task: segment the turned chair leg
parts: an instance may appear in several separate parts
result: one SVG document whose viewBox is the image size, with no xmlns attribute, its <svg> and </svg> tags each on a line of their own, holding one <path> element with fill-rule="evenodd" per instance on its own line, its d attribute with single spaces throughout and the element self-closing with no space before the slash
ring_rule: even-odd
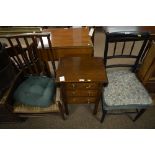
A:
<svg viewBox="0 0 155 155">
<path fill-rule="evenodd" d="M 104 120 L 107 113 L 107 111 L 105 110 L 103 110 L 102 115 L 100 122 L 103 123 Z"/>
<path fill-rule="evenodd" d="M 64 102 L 65 114 L 68 115 L 69 115 L 68 105 L 65 103 Z"/>
<path fill-rule="evenodd" d="M 64 109 L 61 103 L 58 101 L 58 104 L 61 116 L 63 120 L 65 120 Z"/>
<path fill-rule="evenodd" d="M 93 112 L 94 115 L 96 115 L 98 111 L 99 102 L 96 104 L 95 104 Z"/>
<path fill-rule="evenodd" d="M 147 110 L 145 109 L 141 109 L 139 113 L 138 111 L 138 113 L 133 120 L 134 121 L 135 121 Z"/>
</svg>

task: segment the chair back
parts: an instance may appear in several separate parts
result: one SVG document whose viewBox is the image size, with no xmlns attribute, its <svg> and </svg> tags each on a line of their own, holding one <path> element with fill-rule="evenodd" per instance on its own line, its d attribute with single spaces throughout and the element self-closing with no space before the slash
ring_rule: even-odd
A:
<svg viewBox="0 0 155 155">
<path fill-rule="evenodd" d="M 144 55 L 147 50 L 147 46 L 149 41 L 149 35 L 148 33 L 130 32 L 115 32 L 113 33 L 108 33 L 106 34 L 106 38 L 104 54 L 104 61 L 105 65 L 107 68 L 118 67 L 132 67 L 132 71 L 135 71 L 139 63 L 139 62 Z M 113 59 L 114 61 L 111 60 Z M 112 62 L 109 62 L 110 61 Z"/>
<path fill-rule="evenodd" d="M 7 49 L 6 47 L 8 53 L 18 70 L 23 70 L 24 74 L 28 75 L 29 74 L 34 74 L 38 75 L 43 74 L 50 76 L 52 76 L 52 74 L 51 67 L 54 73 L 54 78 L 56 75 L 56 69 L 54 59 L 51 42 L 50 35 L 50 33 L 26 33 L 24 34 L 10 35 L 0 36 L 0 38 L 4 38 L 6 39 L 8 44 Z"/>
</svg>

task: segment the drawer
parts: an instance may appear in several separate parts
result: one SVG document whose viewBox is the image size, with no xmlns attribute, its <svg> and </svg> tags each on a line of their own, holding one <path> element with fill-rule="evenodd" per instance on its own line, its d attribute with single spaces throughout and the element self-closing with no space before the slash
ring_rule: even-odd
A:
<svg viewBox="0 0 155 155">
<path fill-rule="evenodd" d="M 82 96 L 80 97 L 85 96 L 89 96 L 87 97 L 93 96 L 97 96 L 98 91 L 96 90 L 66 90 L 66 95 L 69 96 Z"/>
<path fill-rule="evenodd" d="M 66 83 L 65 86 L 66 89 L 73 89 L 71 90 L 76 89 L 100 89 L 98 88 L 102 85 L 98 83 Z"/>
<path fill-rule="evenodd" d="M 93 48 L 92 46 L 88 47 L 90 46 L 86 47 L 76 48 L 54 48 L 53 46 L 54 57 L 55 55 L 55 60 L 59 60 L 59 58 L 66 57 L 84 57 L 82 56 L 87 57 L 92 57 L 93 53 Z"/>
<path fill-rule="evenodd" d="M 74 104 L 75 103 L 79 104 L 88 103 L 86 104 L 91 103 L 95 103 L 96 102 L 96 98 L 94 97 L 68 97 L 67 99 L 67 103 L 70 104 Z"/>
</svg>

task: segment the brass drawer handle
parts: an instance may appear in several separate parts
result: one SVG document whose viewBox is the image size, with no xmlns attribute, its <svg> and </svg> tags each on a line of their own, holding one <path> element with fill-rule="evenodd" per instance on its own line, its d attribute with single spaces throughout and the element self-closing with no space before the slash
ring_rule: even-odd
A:
<svg viewBox="0 0 155 155">
<path fill-rule="evenodd" d="M 88 96 L 91 96 L 91 92 L 88 92 Z"/>
<path fill-rule="evenodd" d="M 75 89 L 75 84 L 72 84 L 73 89 Z"/>
<path fill-rule="evenodd" d="M 75 92 L 72 92 L 72 95 L 75 95 Z"/>
<path fill-rule="evenodd" d="M 73 102 L 77 101 L 75 100 L 77 99 L 73 98 Z"/>
<path fill-rule="evenodd" d="M 90 103 L 90 99 L 88 99 L 88 105 Z"/>
<path fill-rule="evenodd" d="M 90 86 L 92 85 L 90 85 L 86 86 L 87 89 L 92 87 Z"/>
</svg>

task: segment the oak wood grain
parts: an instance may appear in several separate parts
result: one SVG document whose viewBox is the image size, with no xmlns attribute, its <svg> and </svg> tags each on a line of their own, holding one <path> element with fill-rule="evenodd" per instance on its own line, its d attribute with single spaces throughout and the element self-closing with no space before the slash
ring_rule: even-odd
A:
<svg viewBox="0 0 155 155">
<path fill-rule="evenodd" d="M 89 29 L 87 27 L 83 27 L 81 28 L 63 28 L 47 29 L 43 30 L 46 32 L 50 32 L 52 35 L 52 37 L 51 41 L 54 54 L 55 59 L 57 60 L 62 57 L 75 56 L 92 56 L 93 54 L 93 45 L 91 39 L 91 37 L 87 34 L 89 33 Z"/>
<path fill-rule="evenodd" d="M 87 104 L 91 103 L 95 105 L 94 108 L 93 114 L 97 114 L 98 106 L 102 90 L 102 87 L 108 83 L 106 72 L 102 58 L 87 57 L 66 57 L 60 59 L 57 71 L 56 82 L 60 83 L 61 91 L 61 97 L 65 107 L 66 114 L 69 114 L 68 108 L 68 104 Z M 64 76 L 64 81 L 60 81 L 60 77 L 61 77 Z"/>
<path fill-rule="evenodd" d="M 60 76 L 64 76 L 65 78 L 65 82 L 79 82 L 79 79 L 84 79 L 84 82 L 89 82 L 90 79 L 90 82 L 100 82 L 107 83 L 107 77 L 105 68 L 103 62 L 102 58 L 95 58 L 89 57 L 91 58 L 81 57 L 68 57 L 60 59 L 60 61 L 57 72 L 57 79 L 56 77 L 57 82 L 59 82 L 59 78 Z"/>
</svg>

